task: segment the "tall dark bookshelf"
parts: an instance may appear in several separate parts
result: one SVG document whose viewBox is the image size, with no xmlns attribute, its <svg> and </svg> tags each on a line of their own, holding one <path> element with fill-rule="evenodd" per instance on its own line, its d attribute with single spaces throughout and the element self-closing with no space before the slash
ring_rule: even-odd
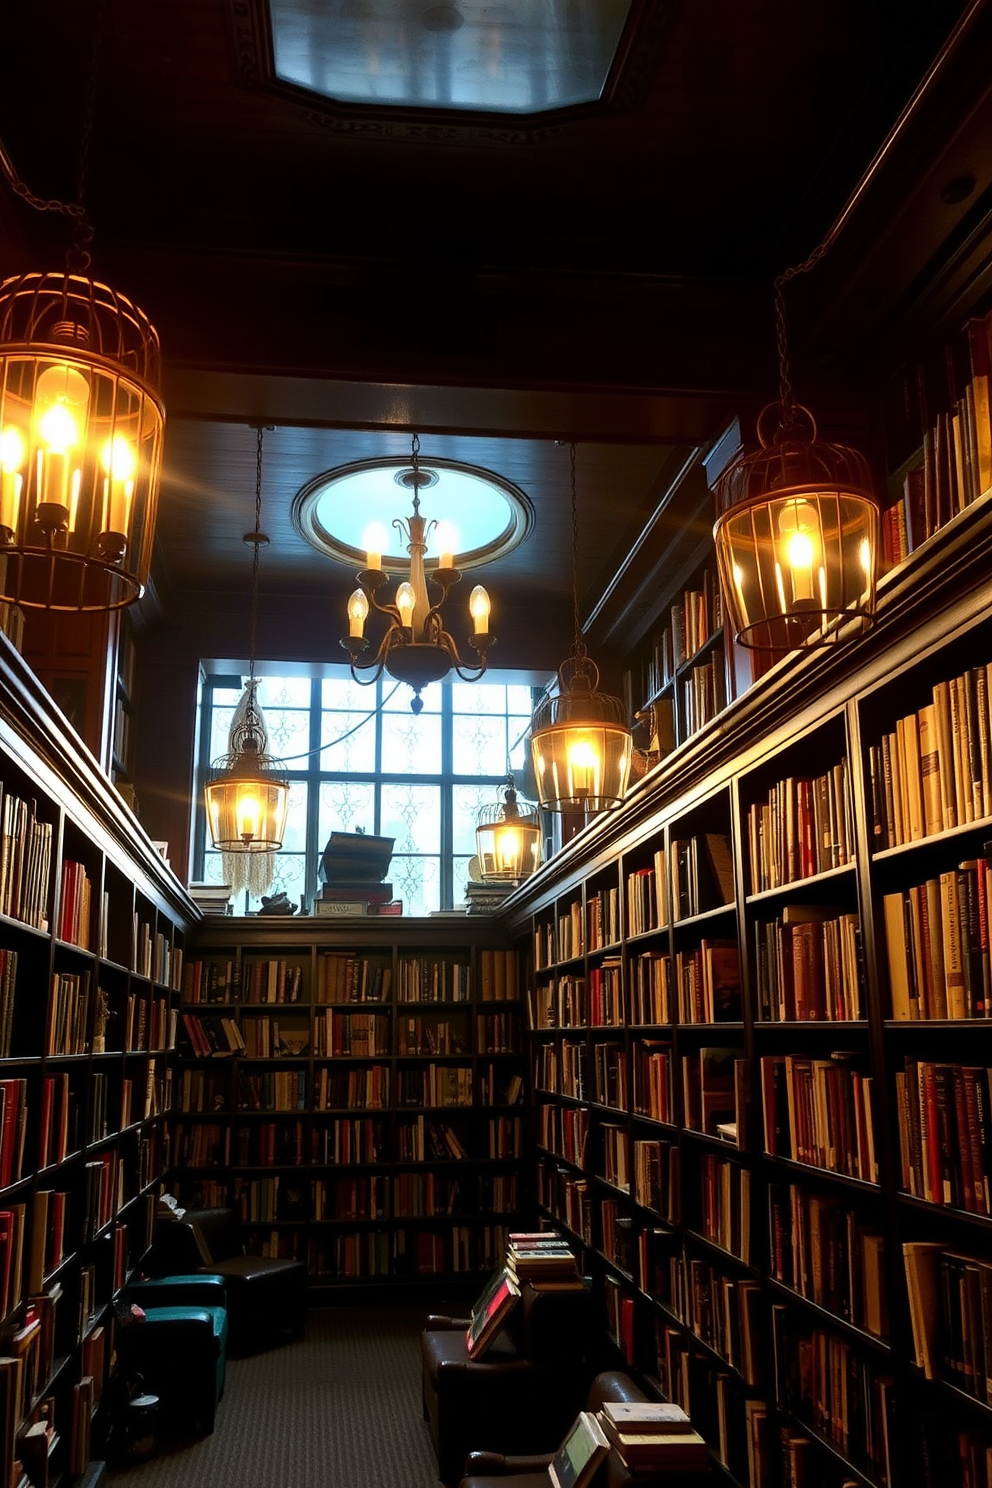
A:
<svg viewBox="0 0 992 1488">
<path fill-rule="evenodd" d="M 526 1207 L 521 1172 L 529 1124 L 523 1101 L 521 1006 L 516 953 L 492 919 L 347 918 L 333 920 L 205 919 L 187 957 L 180 1031 L 182 1067 L 176 1124 L 177 1184 L 185 1203 L 234 1203 L 239 1209 L 250 1249 L 306 1259 L 312 1287 L 338 1289 L 397 1283 L 474 1282 L 501 1258 L 506 1234 Z"/>
<path fill-rule="evenodd" d="M 194 907 L 63 717 L 7 642 L 0 640 L 0 984 L 0 1085 L 4 1100 L 0 1130 L 0 1245 L 3 1251 L 0 1343 L 6 1387 L 16 1392 L 0 1447 L 8 1463 L 21 1456 L 20 1440 L 32 1425 L 51 1418 L 55 1425 L 44 1445 L 51 1481 L 86 1482 L 107 1441 L 109 1384 L 115 1349 L 113 1302 L 151 1244 L 156 1204 L 169 1163 L 167 1121 L 173 1093 L 176 1024 L 186 926 L 195 916 Z"/>
<path fill-rule="evenodd" d="M 969 674 L 972 705 L 959 707 L 959 728 L 973 720 L 992 651 L 989 575 L 992 511 L 981 498 L 885 577 L 875 630 L 856 647 L 786 658 L 637 784 L 619 810 L 596 821 L 516 896 L 508 911 L 528 963 L 529 1080 L 536 1113 L 538 1213 L 577 1242 L 600 1285 L 618 1355 L 688 1409 L 730 1482 L 893 1486 L 981 1483 L 992 1440 L 992 1405 L 984 1382 L 990 1285 L 988 1041 L 989 927 L 977 871 L 992 837 L 982 746 L 952 752 L 959 774 L 972 760 L 974 810 L 894 846 L 879 837 L 880 743 L 899 721 L 932 705 L 935 687 Z M 957 936 L 933 926 L 961 994 L 953 1017 L 938 1003 L 895 998 L 885 914 L 928 882 L 944 886 L 945 904 L 962 906 Z M 589 908 L 615 892 L 621 920 L 615 944 L 589 944 Z M 593 979 L 608 961 L 614 988 L 609 1027 L 596 1026 L 589 1001 Z"/>
</svg>

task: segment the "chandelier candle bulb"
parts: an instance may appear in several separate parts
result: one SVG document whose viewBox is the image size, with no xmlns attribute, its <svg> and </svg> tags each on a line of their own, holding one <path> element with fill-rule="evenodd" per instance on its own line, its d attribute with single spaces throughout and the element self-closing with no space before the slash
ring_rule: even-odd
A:
<svg viewBox="0 0 992 1488">
<path fill-rule="evenodd" d="M 363 542 L 366 552 L 366 569 L 370 571 L 382 571 L 382 554 L 388 544 L 388 536 L 380 523 L 372 523 L 363 535 Z"/>
<path fill-rule="evenodd" d="M 11 533 L 16 529 L 19 516 L 23 477 L 21 470 L 26 452 L 25 443 L 19 431 L 11 425 L 0 433 L 0 527 Z"/>
<path fill-rule="evenodd" d="M 408 629 L 412 629 L 415 606 L 415 595 L 413 587 L 409 582 L 403 582 L 397 587 L 396 596 L 396 604 L 399 611 L 401 625 Z"/>
<path fill-rule="evenodd" d="M 474 624 L 474 635 L 488 635 L 491 606 L 489 597 L 485 588 L 477 584 L 473 589 L 470 596 L 469 607 Z"/>
<path fill-rule="evenodd" d="M 348 604 L 349 636 L 356 639 L 364 639 L 364 626 L 369 614 L 369 602 L 364 592 L 359 588 L 352 592 Z"/>
</svg>

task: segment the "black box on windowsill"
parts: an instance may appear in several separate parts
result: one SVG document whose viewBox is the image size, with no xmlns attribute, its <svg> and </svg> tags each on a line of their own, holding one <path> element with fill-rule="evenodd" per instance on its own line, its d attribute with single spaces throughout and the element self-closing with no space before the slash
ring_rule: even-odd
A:
<svg viewBox="0 0 992 1488">
<path fill-rule="evenodd" d="M 319 876 L 321 883 L 327 887 L 336 886 L 350 890 L 363 886 L 381 885 L 389 868 L 395 839 L 356 833 L 332 832 L 320 858 Z M 385 897 L 391 899 L 391 890 Z"/>
</svg>

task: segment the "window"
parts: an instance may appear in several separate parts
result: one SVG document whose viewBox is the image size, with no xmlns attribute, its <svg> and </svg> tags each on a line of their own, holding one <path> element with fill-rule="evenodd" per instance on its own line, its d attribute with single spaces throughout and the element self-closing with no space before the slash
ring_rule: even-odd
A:
<svg viewBox="0 0 992 1488">
<path fill-rule="evenodd" d="M 316 892 L 319 856 L 332 830 L 365 832 L 395 838 L 389 881 L 406 914 L 419 915 L 461 904 L 475 843 L 475 825 L 481 807 L 494 801 L 508 767 L 522 776 L 533 697 L 531 687 L 493 682 L 435 684 L 423 690 L 423 713 L 411 713 L 409 688 L 385 676 L 372 687 L 362 687 L 351 678 L 261 677 L 257 694 L 268 732 L 268 750 L 285 762 L 291 786 L 288 828 L 269 894 L 283 889 L 292 902 L 309 904 Z M 229 677 L 207 677 L 202 696 L 200 779 L 195 824 L 195 878 L 221 882 L 221 856 L 208 846 L 201 789 L 211 761 L 227 751 L 230 724 L 242 691 L 241 682 Z"/>
</svg>

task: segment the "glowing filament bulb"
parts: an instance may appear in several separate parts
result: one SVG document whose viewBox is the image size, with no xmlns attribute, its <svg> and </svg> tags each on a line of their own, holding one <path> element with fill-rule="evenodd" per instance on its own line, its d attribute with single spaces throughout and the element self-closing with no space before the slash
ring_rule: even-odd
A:
<svg viewBox="0 0 992 1488">
<path fill-rule="evenodd" d="M 599 761 L 598 753 L 589 737 L 579 737 L 570 743 L 567 752 L 569 770 L 575 795 L 590 795 Z"/>
<path fill-rule="evenodd" d="M 469 603 L 470 614 L 474 623 L 474 634 L 479 635 L 488 634 L 491 605 L 487 591 L 482 585 L 476 585 L 471 592 Z"/>
<path fill-rule="evenodd" d="M 819 558 L 819 546 L 818 515 L 814 507 L 807 501 L 794 501 L 786 504 L 779 515 L 780 551 L 782 565 L 789 569 L 793 602 L 810 602 L 814 596 L 813 569 Z"/>
<path fill-rule="evenodd" d="M 19 430 L 11 425 L 0 431 L 0 525 L 12 532 L 16 529 L 19 513 L 23 478 L 21 471 L 26 455 L 25 441 Z"/>
<path fill-rule="evenodd" d="M 47 368 L 38 378 L 35 389 L 34 404 L 37 429 L 42 445 L 38 450 L 37 499 L 39 504 L 63 508 L 71 526 L 78 494 L 80 471 L 71 469 L 70 452 L 81 443 L 90 391 L 88 380 L 79 371 L 65 364 L 57 364 Z"/>
<path fill-rule="evenodd" d="M 262 813 L 262 806 L 256 786 L 242 787 L 238 795 L 236 812 L 238 833 L 245 843 L 254 840 L 258 834 Z"/>
<path fill-rule="evenodd" d="M 369 613 L 369 602 L 364 592 L 360 589 L 356 589 L 351 595 L 348 602 L 347 610 L 349 622 L 349 637 L 362 638 L 364 634 L 364 625 Z"/>
<path fill-rule="evenodd" d="M 101 452 L 101 464 L 106 474 L 104 485 L 104 501 L 102 531 L 127 534 L 137 460 L 133 447 L 121 434 L 115 434 L 104 446 Z"/>
<path fill-rule="evenodd" d="M 407 628 L 412 628 L 415 603 L 415 595 L 412 585 L 408 582 L 403 582 L 398 587 L 396 593 L 396 604 L 399 611 L 401 624 Z"/>
<path fill-rule="evenodd" d="M 495 837 L 496 859 L 496 865 L 499 870 L 505 872 L 516 869 L 521 857 L 520 829 L 514 825 L 506 825 L 498 830 Z"/>
</svg>

